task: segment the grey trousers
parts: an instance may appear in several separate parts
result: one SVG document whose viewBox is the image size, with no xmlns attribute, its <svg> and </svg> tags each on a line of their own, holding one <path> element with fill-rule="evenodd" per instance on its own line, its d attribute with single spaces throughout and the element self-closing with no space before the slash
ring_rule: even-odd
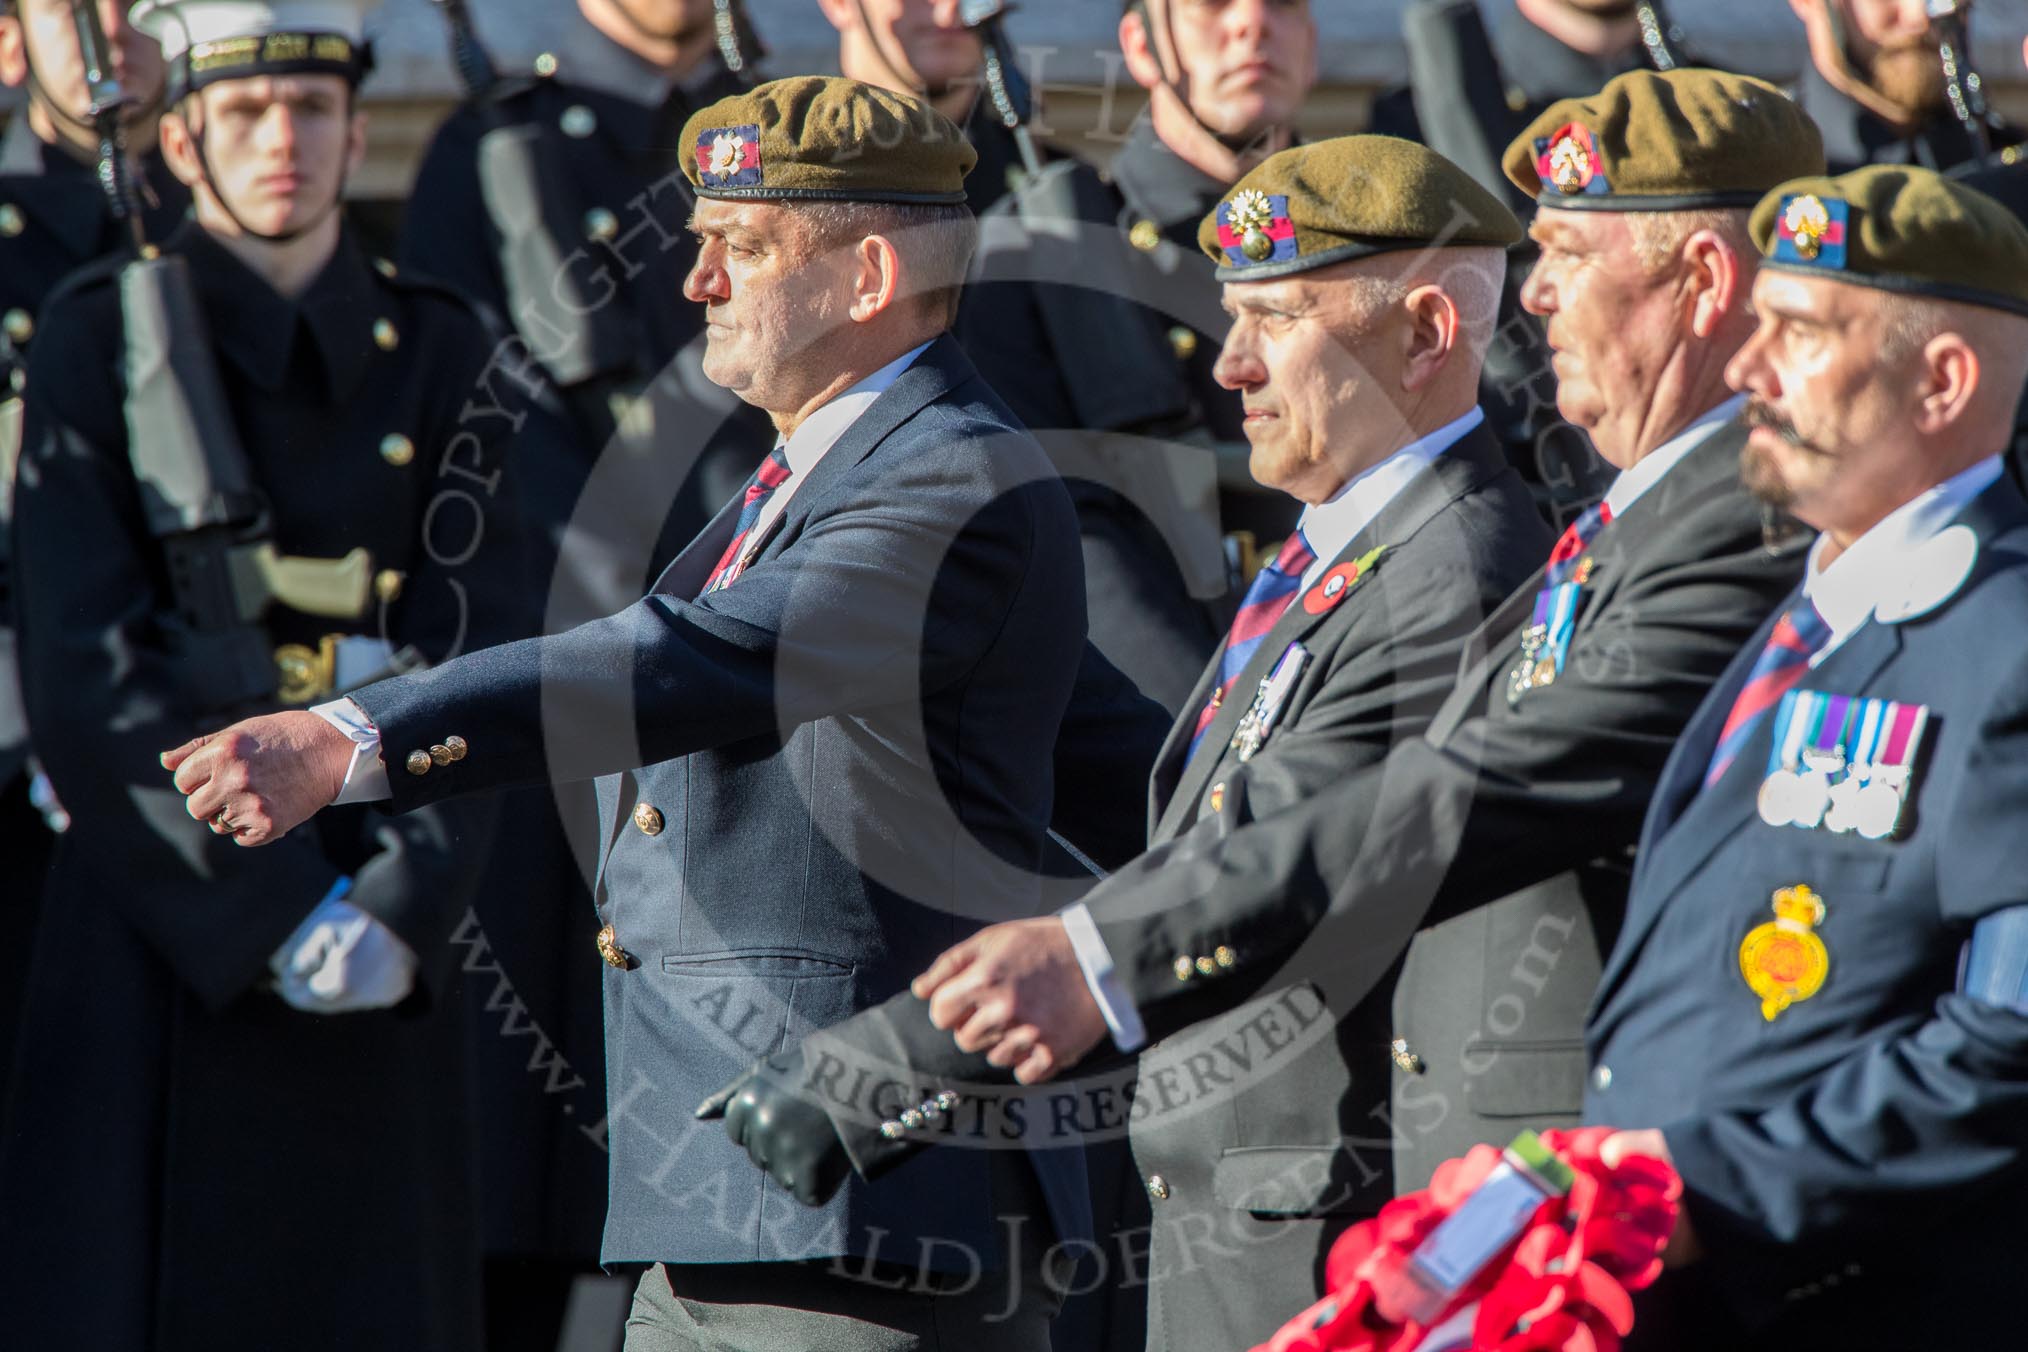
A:
<svg viewBox="0 0 2028 1352">
<path fill-rule="evenodd" d="M 972 1286 L 938 1291 L 899 1271 L 877 1275 L 899 1284 L 899 1289 L 871 1279 L 860 1259 L 835 1262 L 652 1266 L 640 1278 L 626 1327 L 625 1352 L 1050 1352 L 1050 1322 L 1060 1303 L 1058 1292 L 1042 1281 L 1037 1265 L 1019 1262 L 1012 1270 L 985 1274 Z"/>
</svg>

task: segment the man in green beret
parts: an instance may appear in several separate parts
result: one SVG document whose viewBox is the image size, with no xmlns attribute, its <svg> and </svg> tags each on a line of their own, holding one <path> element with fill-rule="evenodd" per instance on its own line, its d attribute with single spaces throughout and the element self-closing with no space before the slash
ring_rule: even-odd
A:
<svg viewBox="0 0 2028 1352">
<path fill-rule="evenodd" d="M 1300 523 L 1253 581 L 1221 646 L 1197 680 L 1157 762 L 1148 793 L 1152 842 L 1166 844 L 1249 814 L 1270 815 L 1383 760 L 1394 745 L 1419 733 L 1447 689 L 1465 637 L 1539 562 L 1551 540 L 1476 406 L 1480 362 L 1492 332 L 1506 249 L 1521 233 L 1511 211 L 1447 161 L 1410 141 L 1362 135 L 1281 151 L 1241 179 L 1200 223 L 1198 246 L 1213 263 L 1233 325 L 1214 369 L 1242 401 L 1254 478 L 1300 505 Z M 1336 1130 L 1338 1100 L 1385 1069 L 1358 1063 L 1357 1036 L 1332 1032 L 1386 1022 L 1386 1008 L 1290 985 L 1272 988 L 1218 1024 L 1142 1052 L 1138 1076 L 1159 1083 L 1167 1110 L 1126 1119 L 1135 1066 L 1101 1084 L 1102 1108 L 1059 1093 L 1034 1125 L 1052 1143 L 1125 1132 L 1154 1209 L 1152 1230 L 1107 1237 L 1103 1278 L 1148 1301 L 1149 1344 L 1161 1347 L 1245 1347 L 1311 1297 L 1313 1256 L 1354 1216 L 1371 1213 L 1389 1194 L 1384 1185 L 1339 1195 L 1324 1178 L 1278 1185 L 1271 1167 L 1232 1181 L 1239 1213 L 1211 1201 L 1212 1161 L 1247 1144 L 1278 1164 Z M 867 1173 L 880 1173 L 937 1136 L 899 1121 L 891 1133 L 839 1111 L 769 1100 L 767 1124 L 746 1136 L 755 1160 L 769 1167 L 806 1132 Z M 901 1046 L 913 1071 L 948 1061 L 951 1044 L 909 996 L 811 1040 L 803 1053 L 820 1063 L 877 1066 Z M 1076 953 L 1106 957 L 1090 916 L 1076 907 L 1035 927 L 1033 941 L 1062 947 L 1081 996 Z M 1250 1079 L 1188 1077 L 1182 1067 L 1218 1064 L 1221 1041 L 1244 1047 L 1255 1023 L 1276 1039 Z M 1181 1280 L 1201 1260 L 1192 1246 L 1213 1233 L 1224 1281 Z M 974 1074 L 993 1078 L 1034 1050 L 1019 1034 Z M 1148 1042 L 1125 1001 L 1113 1037 L 1130 1052 Z M 1230 949 L 1204 949 L 1202 980 L 1210 983 L 1233 964 Z M 1302 1206 L 1287 1200 L 1300 1185 L 1324 1191 Z"/>
<path fill-rule="evenodd" d="M 1245 440 L 1240 402 L 1213 374 L 1221 334 L 1217 284 L 1194 256 L 1197 225 L 1242 174 L 1294 142 L 1294 124 L 1316 77 L 1317 24 L 1309 0 L 1121 0 L 1118 30 L 1123 72 L 1149 93 L 1146 115 L 1135 119 L 1105 170 L 1073 159 L 1052 163 L 983 218 L 981 246 L 957 332 L 984 374 L 1058 461 L 1078 509 L 1087 573 L 1087 598 L 1096 646 L 1171 714 L 1179 712 L 1247 581 L 1228 561 L 1222 533 L 1241 529 L 1277 539 L 1294 523 L 1285 498 L 1220 485 L 1220 460 L 1233 462 Z"/>
<path fill-rule="evenodd" d="M 2019 636 L 2028 630 L 2028 501 L 2000 467 L 2028 364 L 2028 230 L 1995 201 L 1926 169 L 1878 166 L 1783 184 L 1756 208 L 1751 227 L 1766 260 L 1753 289 L 1759 328 L 1727 372 L 1748 399 L 1743 475 L 1754 494 L 1819 530 L 1802 583 L 1746 646 L 1688 727 L 1663 774 L 1647 822 L 1626 921 L 1586 1030 L 1594 1066 L 1586 1118 L 1626 1128 L 1606 1149 L 1671 1159 L 1684 1181 L 1684 1211 L 1629 1348 L 1979 1347 L 2019 1341 L 2019 1222 L 2028 1198 L 2028 702 Z"/>
<path fill-rule="evenodd" d="M 634 606 L 569 631 L 469 655 L 302 713 L 249 721 L 164 756 L 193 812 L 248 846 L 270 843 L 335 800 L 386 799 L 397 813 L 453 796 L 595 776 L 601 815 L 596 941 L 581 960 L 603 962 L 610 1109 L 591 1131 L 612 1159 L 603 1261 L 644 1267 L 629 1328 L 629 1349 L 913 1349 L 943 1346 L 956 1329 L 977 1349 L 1044 1349 L 1059 1296 L 1044 1276 L 1052 1246 L 1081 1240 L 1090 1214 L 1079 1153 L 948 1152 L 898 1190 L 848 1182 L 822 1207 L 801 1207 L 838 1186 L 822 1161 L 777 1158 L 788 1192 L 755 1170 L 721 1125 L 692 1117 L 700 1101 L 762 1057 L 895 992 L 941 948 L 982 921 L 1035 913 L 1052 791 L 1051 752 L 1085 642 L 1073 509 L 1049 464 L 945 334 L 974 237 L 962 181 L 975 156 L 954 126 L 921 101 L 847 80 L 809 77 L 767 84 L 694 113 L 680 136 L 700 250 L 683 290 L 705 310 L 705 373 L 771 417 L 779 441 L 743 488 Z M 924 1111 L 892 1081 L 856 1085 L 871 1112 Z M 753 1078 L 758 1090 L 800 1069 L 775 1056 Z"/>
<path fill-rule="evenodd" d="M 1396 1189 L 1421 1187 L 1437 1164 L 1482 1140 L 1505 1144 L 1520 1127 L 1574 1124 L 1583 1098 L 1582 1017 L 1625 898 L 1626 859 L 1669 747 L 1719 673 L 1801 571 L 1801 541 L 1771 540 L 1736 471 L 1744 438 L 1723 366 L 1751 333 L 1747 293 L 1756 262 L 1742 200 L 1818 163 L 1810 126 L 1771 87 L 1708 72 L 1628 76 L 1592 98 L 1555 105 L 1509 156 L 1527 164 L 1579 127 L 1630 191 L 1616 198 L 1565 171 L 1568 195 L 1530 174 L 1545 220 L 1570 225 L 1534 286 L 1554 340 L 1582 333 L 1585 363 L 1559 370 L 1617 472 L 1611 491 L 1465 642 L 1465 655 L 1426 730 L 1390 746 L 1382 759 L 1291 799 L 1253 796 L 1251 764 L 1226 779 L 1220 805 L 1082 899 L 1101 945 L 1075 945 L 1063 917 L 993 927 L 954 949 L 902 999 L 881 1013 L 928 1082 L 977 1074 L 982 1052 L 1033 1082 L 1118 1046 L 1171 1036 L 1208 1019 L 1219 1032 L 1195 1059 L 1143 1074 L 1133 1098 L 1136 1140 L 1206 1096 L 1248 1135 L 1147 1181 L 1156 1219 L 1189 1213 L 1178 1233 L 1201 1256 L 1216 1246 L 1244 1255 L 1269 1211 L 1309 1237 L 1303 1260 L 1320 1261 L 1328 1236 Z M 1353 1092 L 1252 1092 L 1256 1063 L 1277 1065 L 1320 1007 L 1361 1011 L 1336 1027 Z M 1270 269 L 1287 236 L 1270 195 L 1268 210 L 1226 208 L 1215 243 Z M 1274 1017 L 1231 1022 L 1232 1012 L 1264 992 L 1299 991 Z M 1222 1325 L 1201 1337 L 1172 1324 L 1161 1347 L 1211 1347 L 1235 1331 Z M 1265 1336 L 1303 1302 L 1244 1316 Z M 1268 1125 L 1278 1114 L 1303 1128 L 1303 1140 Z M 931 1028 L 958 1032 L 939 1057 Z"/>
</svg>

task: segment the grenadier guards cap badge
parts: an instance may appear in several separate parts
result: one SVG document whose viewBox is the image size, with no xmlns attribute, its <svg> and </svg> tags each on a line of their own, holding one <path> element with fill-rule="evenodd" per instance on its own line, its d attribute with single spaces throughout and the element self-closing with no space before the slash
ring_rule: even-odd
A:
<svg viewBox="0 0 2028 1352">
<path fill-rule="evenodd" d="M 1356 135 L 1318 142 L 1278 152 L 1248 173 L 1200 225 L 1197 239 L 1204 254 L 1219 265 L 1215 275 L 1220 282 L 1263 281 L 1395 250 L 1446 247 L 1508 247 L 1522 238 L 1521 226 L 1507 206 L 1444 157 L 1411 141 L 1380 135 Z"/>
</svg>

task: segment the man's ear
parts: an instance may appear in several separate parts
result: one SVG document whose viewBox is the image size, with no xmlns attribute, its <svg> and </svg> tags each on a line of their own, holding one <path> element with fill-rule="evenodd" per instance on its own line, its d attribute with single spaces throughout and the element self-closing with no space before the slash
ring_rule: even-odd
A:
<svg viewBox="0 0 2028 1352">
<path fill-rule="evenodd" d="M 349 119 L 347 154 L 347 179 L 356 175 L 363 164 L 368 148 L 367 139 L 369 116 L 363 109 L 357 109 L 355 93 L 355 110 Z"/>
<path fill-rule="evenodd" d="M 1454 298 L 1439 286 L 1426 284 L 1413 288 L 1401 303 L 1407 322 L 1402 340 L 1404 356 L 1401 379 L 1403 390 L 1412 393 L 1422 389 L 1438 376 L 1464 341 L 1463 321 Z"/>
<path fill-rule="evenodd" d="M 903 282 L 901 263 L 898 251 L 890 240 L 881 235 L 869 235 L 860 240 L 855 252 L 854 289 L 848 313 L 853 322 L 865 323 L 892 308 L 900 294 Z"/>
<path fill-rule="evenodd" d="M 1955 331 L 1946 331 L 1931 339 L 1923 348 L 1916 390 L 1920 396 L 1916 426 L 1927 435 L 1940 435 L 1962 421 L 1977 399 L 1984 373 L 1980 356 L 1970 341 Z"/>
<path fill-rule="evenodd" d="M 1682 247 L 1687 279 L 1693 291 L 1689 321 L 1692 334 L 1702 339 L 1709 339 L 1727 318 L 1738 311 L 1747 300 L 1745 276 L 1735 244 L 1718 232 L 1707 229 L 1694 232 Z"/>
<path fill-rule="evenodd" d="M 11 13 L 0 17 L 0 83 L 8 87 L 20 87 L 27 81 L 28 63 L 25 33 L 20 19 Z"/>
<path fill-rule="evenodd" d="M 1144 11 L 1137 9 L 1123 14 L 1118 27 L 1118 39 L 1128 72 L 1141 88 L 1153 90 L 1164 84 L 1162 62 L 1154 46 Z"/>
<path fill-rule="evenodd" d="M 185 116 L 187 101 L 164 111 L 159 121 L 159 136 L 164 161 L 179 182 L 194 190 L 202 182 L 204 175 L 193 132 Z"/>
<path fill-rule="evenodd" d="M 859 10 L 854 0 L 817 0 L 818 7 L 828 22 L 841 34 L 848 32 L 857 26 L 859 21 Z"/>
</svg>

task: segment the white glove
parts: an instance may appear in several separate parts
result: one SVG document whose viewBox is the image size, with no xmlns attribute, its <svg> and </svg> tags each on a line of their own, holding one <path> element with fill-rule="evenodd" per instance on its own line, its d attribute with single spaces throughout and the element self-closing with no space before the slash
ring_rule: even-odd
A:
<svg viewBox="0 0 2028 1352">
<path fill-rule="evenodd" d="M 343 899 L 350 889 L 350 879 L 342 879 L 296 930 L 270 960 L 280 998 L 295 1008 L 320 1015 L 392 1007 L 413 990 L 417 960 L 412 950 L 382 923 Z"/>
</svg>

